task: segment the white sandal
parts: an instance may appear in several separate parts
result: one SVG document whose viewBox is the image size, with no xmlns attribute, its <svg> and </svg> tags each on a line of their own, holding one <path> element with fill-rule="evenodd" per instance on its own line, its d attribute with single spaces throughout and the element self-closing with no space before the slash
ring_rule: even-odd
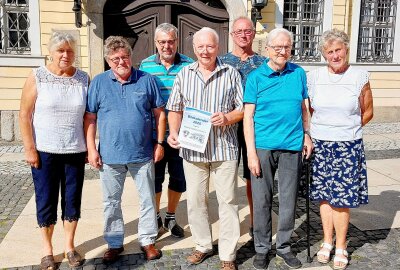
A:
<svg viewBox="0 0 400 270">
<path fill-rule="evenodd" d="M 337 249 L 335 250 L 335 254 L 334 261 L 333 259 L 334 264 L 333 266 L 335 270 L 342 270 L 346 268 L 348 264 L 348 252 L 344 249 Z M 345 264 L 341 266 L 335 264 L 339 262 Z M 341 258 L 336 256 L 337 255 L 341 255 L 345 256 L 345 258 Z"/>
<path fill-rule="evenodd" d="M 320 249 L 317 253 L 317 258 L 318 262 L 325 264 L 329 262 L 330 260 L 331 250 L 332 252 L 333 247 L 331 244 L 324 242 L 320 245 Z M 324 258 L 321 258 L 321 256 L 324 256 Z M 321 250 L 324 249 L 326 250 Z"/>
</svg>

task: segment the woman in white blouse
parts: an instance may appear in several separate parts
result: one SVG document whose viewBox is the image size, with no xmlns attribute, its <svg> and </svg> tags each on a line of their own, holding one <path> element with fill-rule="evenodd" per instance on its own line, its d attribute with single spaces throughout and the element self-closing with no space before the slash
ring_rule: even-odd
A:
<svg viewBox="0 0 400 270">
<path fill-rule="evenodd" d="M 83 129 L 83 116 L 85 112 L 87 92 L 89 79 L 87 74 L 73 66 L 76 48 L 76 40 L 69 34 L 58 32 L 54 32 L 51 37 L 48 46 L 51 61 L 48 65 L 33 69 L 28 77 L 22 91 L 20 111 L 20 127 L 25 150 L 26 161 L 31 167 L 35 191 L 37 218 L 43 241 L 43 257 L 41 261 L 41 269 L 52 270 L 56 268 L 53 255 L 52 236 L 57 219 L 58 195 L 61 189 L 61 218 L 63 223 L 65 244 L 64 250 L 70 266 L 75 267 L 81 265 L 83 261 L 79 253 L 75 250 L 74 241 L 75 232 L 81 212 L 81 199 L 84 176 L 84 168 L 87 149 Z"/>
<path fill-rule="evenodd" d="M 323 33 L 320 44 L 320 50 L 328 65 L 310 72 L 307 76 L 310 106 L 310 111 L 312 115 L 310 130 L 314 145 L 314 156 L 312 166 L 312 176 L 310 198 L 320 202 L 320 212 L 324 234 L 320 250 L 317 254 L 318 261 L 327 264 L 330 260 L 330 254 L 333 247 L 333 238 L 334 232 L 336 237 L 335 246 L 334 269 L 345 269 L 348 263 L 346 247 L 346 237 L 348 229 L 350 214 L 350 209 L 368 203 L 367 177 L 365 157 L 362 135 L 362 127 L 373 118 L 373 103 L 372 94 L 369 82 L 369 75 L 366 71 L 350 66 L 348 62 L 349 42 L 348 35 L 342 31 L 334 29 Z"/>
</svg>

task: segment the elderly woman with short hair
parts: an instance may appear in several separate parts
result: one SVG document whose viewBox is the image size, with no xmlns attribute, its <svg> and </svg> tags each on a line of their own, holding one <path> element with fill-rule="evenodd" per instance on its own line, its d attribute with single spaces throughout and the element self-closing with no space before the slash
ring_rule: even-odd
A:
<svg viewBox="0 0 400 270">
<path fill-rule="evenodd" d="M 368 123 L 373 117 L 373 103 L 368 72 L 351 66 L 348 62 L 349 38 L 347 34 L 336 29 L 323 32 L 320 43 L 320 50 L 328 65 L 317 69 L 308 73 L 308 83 L 311 118 L 310 132 L 315 149 L 315 156 L 312 162 L 312 177 L 310 198 L 320 202 L 320 212 L 324 234 L 320 250 L 317 254 L 318 261 L 322 263 L 328 263 L 330 259 L 330 254 L 333 247 L 333 232 L 336 236 L 334 264 L 334 269 L 345 269 L 348 263 L 346 247 L 346 238 L 350 215 L 349 209 L 358 207 L 362 204 L 368 204 L 367 174 L 362 134 L 362 127 Z"/>
<path fill-rule="evenodd" d="M 69 34 L 58 32 L 54 32 L 51 37 L 48 46 L 51 62 L 45 66 L 34 69 L 28 77 L 22 91 L 19 120 L 26 160 L 31 167 L 35 190 L 37 218 L 43 241 L 43 257 L 41 261 L 41 269 L 56 269 L 53 253 L 52 237 L 57 218 L 58 199 L 61 188 L 61 218 L 63 222 L 65 237 L 65 256 L 72 268 L 81 265 L 83 260 L 74 247 L 74 237 L 81 211 L 81 199 L 84 176 L 84 169 L 86 153 L 86 145 L 83 128 L 83 116 L 85 112 L 87 92 L 89 82 L 89 78 L 87 74 L 73 66 L 76 48 L 76 40 Z"/>
</svg>

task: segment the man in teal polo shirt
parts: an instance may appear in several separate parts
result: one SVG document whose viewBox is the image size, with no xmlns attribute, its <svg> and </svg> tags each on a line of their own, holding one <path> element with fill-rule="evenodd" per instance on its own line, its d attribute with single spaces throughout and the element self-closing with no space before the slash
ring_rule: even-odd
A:
<svg viewBox="0 0 400 270">
<path fill-rule="evenodd" d="M 160 236 L 164 228 L 171 231 L 171 235 L 178 238 L 184 237 L 184 231 L 177 223 L 175 217 L 175 213 L 182 193 L 186 191 L 186 183 L 183 170 L 182 159 L 179 155 L 179 150 L 171 148 L 168 144 L 163 141 L 158 141 L 164 148 L 164 158 L 155 164 L 155 182 L 156 204 L 158 227 Z M 192 59 L 184 55 L 177 53 L 178 35 L 178 31 L 176 27 L 168 23 L 163 23 L 158 26 L 155 31 L 155 44 L 157 48 L 157 53 L 143 60 L 139 69 L 154 75 L 164 101 L 168 101 L 175 78 L 178 72 L 185 66 L 193 62 Z M 160 202 L 162 190 L 162 185 L 165 178 L 165 168 L 168 163 L 169 182 L 168 189 L 168 202 L 166 216 L 163 224 L 160 214 Z M 167 132 L 166 136 L 170 135 Z"/>
<path fill-rule="evenodd" d="M 312 143 L 308 133 L 308 112 L 304 101 L 308 98 L 305 72 L 300 66 L 288 62 L 293 42 L 293 34 L 287 30 L 282 28 L 273 29 L 268 35 L 266 48 L 269 58 L 257 69 L 248 75 L 244 100 L 245 105 L 244 122 L 244 131 L 248 155 L 248 162 L 251 175 L 254 215 L 254 242 L 256 253 L 253 264 L 256 269 L 266 269 L 268 264 L 268 253 L 272 246 L 271 212 L 272 208 L 274 177 L 278 167 L 279 195 L 279 215 L 276 245 L 276 254 L 291 268 L 301 268 L 301 263 L 291 251 L 290 239 L 294 230 L 295 212 L 299 174 L 302 157 L 302 152 L 309 157 L 312 150 Z"/>
</svg>

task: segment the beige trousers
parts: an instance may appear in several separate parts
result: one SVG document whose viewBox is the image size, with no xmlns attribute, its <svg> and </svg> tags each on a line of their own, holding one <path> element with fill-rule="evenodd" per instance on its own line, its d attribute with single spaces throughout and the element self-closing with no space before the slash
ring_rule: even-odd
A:
<svg viewBox="0 0 400 270">
<path fill-rule="evenodd" d="M 208 210 L 209 181 L 213 180 L 218 201 L 219 225 L 219 236 L 218 247 L 220 260 L 227 261 L 234 261 L 236 257 L 237 242 L 240 236 L 240 225 L 237 200 L 236 196 L 237 192 L 237 160 L 205 163 L 197 162 L 191 162 L 184 160 L 183 164 L 187 188 L 187 198 L 188 220 L 192 235 L 196 245 L 196 250 L 205 253 L 212 250 L 212 236 L 211 225 L 209 221 Z"/>
</svg>

